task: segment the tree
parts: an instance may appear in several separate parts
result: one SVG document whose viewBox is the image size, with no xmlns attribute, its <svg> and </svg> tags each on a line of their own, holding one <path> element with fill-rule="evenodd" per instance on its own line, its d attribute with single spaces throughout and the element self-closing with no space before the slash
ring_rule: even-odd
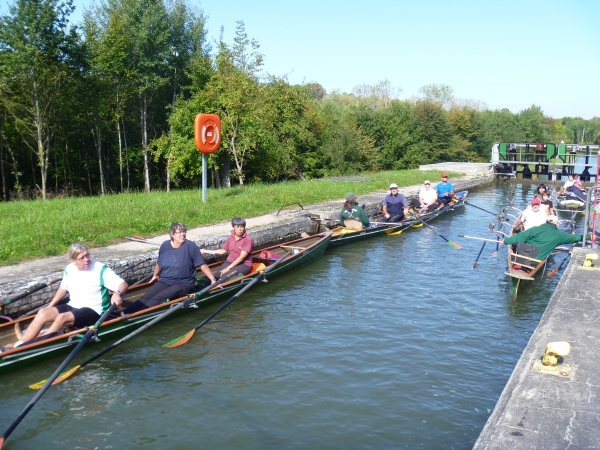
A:
<svg viewBox="0 0 600 450">
<path fill-rule="evenodd" d="M 419 89 L 419 91 L 423 96 L 423 100 L 436 103 L 443 107 L 449 107 L 453 99 L 453 89 L 449 85 L 443 84 L 430 84 L 424 86 Z"/>
<path fill-rule="evenodd" d="M 23 141 L 36 156 L 41 175 L 41 195 L 46 200 L 48 173 L 54 133 L 53 122 L 56 113 L 55 106 L 65 81 L 71 70 L 71 58 L 79 42 L 74 28 L 67 29 L 69 16 L 73 10 L 72 1 L 60 2 L 56 0 L 18 0 L 10 9 L 10 16 L 3 16 L 0 20 L 0 78 L 5 81 L 1 85 L 0 98 L 23 132 Z"/>
</svg>

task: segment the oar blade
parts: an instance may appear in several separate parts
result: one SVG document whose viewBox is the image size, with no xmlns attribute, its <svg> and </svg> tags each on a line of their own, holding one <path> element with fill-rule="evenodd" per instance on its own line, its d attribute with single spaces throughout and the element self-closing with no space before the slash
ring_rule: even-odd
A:
<svg viewBox="0 0 600 450">
<path fill-rule="evenodd" d="M 67 379 L 81 367 L 79 364 L 71 369 L 61 373 L 51 385 L 55 385 Z M 31 389 L 41 389 L 45 384 L 47 380 L 44 380 L 37 383 L 33 384 L 28 387 Z"/>
<path fill-rule="evenodd" d="M 553 277 L 555 276 L 558 271 L 558 269 L 556 269 L 552 270 L 552 271 L 548 273 L 548 277 L 552 278 Z"/>
<path fill-rule="evenodd" d="M 179 337 L 163 345 L 162 347 L 167 348 L 172 348 L 177 347 L 184 344 L 189 341 L 194 334 L 196 330 L 191 330 L 191 331 L 182 336 Z"/>
<path fill-rule="evenodd" d="M 393 229 L 384 230 L 386 231 L 384 232 L 389 236 L 393 236 L 400 235 L 403 231 L 404 230 L 393 231 Z"/>
<path fill-rule="evenodd" d="M 455 248 L 458 249 L 462 249 L 463 247 L 456 243 L 451 241 L 448 241 L 448 242 L 450 246 Z"/>
<path fill-rule="evenodd" d="M 492 254 L 492 257 L 497 257 L 498 253 L 498 251 L 494 251 Z"/>
</svg>

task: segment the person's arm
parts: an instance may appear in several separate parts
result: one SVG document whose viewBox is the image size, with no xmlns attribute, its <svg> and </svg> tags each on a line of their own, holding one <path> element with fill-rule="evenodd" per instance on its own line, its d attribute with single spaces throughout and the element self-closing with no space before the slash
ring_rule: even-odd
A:
<svg viewBox="0 0 600 450">
<path fill-rule="evenodd" d="M 341 213 L 340 211 L 340 216 L 339 223 L 341 227 L 344 227 L 345 225 L 343 213 L 344 209 L 342 209 Z"/>
<path fill-rule="evenodd" d="M 237 259 L 230 263 L 231 264 L 220 272 L 224 274 L 243 262 L 247 257 L 250 254 L 246 251 L 241 250 L 240 255 Z"/>
<path fill-rule="evenodd" d="M 387 204 L 385 203 L 383 203 L 382 207 L 383 213 L 385 218 L 388 219 L 390 218 L 390 214 L 388 213 Z"/>
<path fill-rule="evenodd" d="M 150 283 L 155 282 L 153 281 L 158 281 L 160 277 L 160 268 L 158 264 L 158 262 L 155 266 L 153 276 L 149 282 Z"/>
<path fill-rule="evenodd" d="M 122 303 L 122 295 L 126 292 L 128 288 L 128 284 L 124 281 L 119 284 L 117 291 L 114 291 L 112 296 L 111 297 L 111 303 L 115 304 L 116 306 L 120 306 Z"/>
<path fill-rule="evenodd" d="M 59 287 L 55 294 L 53 298 L 48 304 L 49 305 L 43 306 L 46 308 L 50 308 L 55 306 L 64 296 L 68 294 L 68 290 L 61 288 L 63 287 Z"/>
<path fill-rule="evenodd" d="M 202 264 L 200 267 L 200 269 L 204 274 L 211 282 L 215 282 L 216 280 L 216 278 L 214 276 L 214 275 L 210 269 L 207 264 Z"/>
</svg>

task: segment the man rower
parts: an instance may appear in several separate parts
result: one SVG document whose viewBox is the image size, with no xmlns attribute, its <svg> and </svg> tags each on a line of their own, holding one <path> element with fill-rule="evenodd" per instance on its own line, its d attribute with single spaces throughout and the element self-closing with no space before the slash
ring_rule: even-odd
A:
<svg viewBox="0 0 600 450">
<path fill-rule="evenodd" d="M 358 205 L 357 197 L 355 193 L 349 192 L 346 196 L 344 205 L 340 213 L 340 226 L 345 226 L 344 219 L 354 219 L 360 221 L 362 224 L 362 228 L 369 228 L 369 219 L 362 207 Z"/>
<path fill-rule="evenodd" d="M 391 183 L 390 188 L 390 193 L 386 195 L 382 203 L 383 215 L 383 222 L 398 222 L 402 220 L 406 214 L 408 214 L 409 203 L 405 196 L 399 193 L 399 189 L 397 183 Z"/>
<path fill-rule="evenodd" d="M 546 223 L 548 215 L 546 208 L 542 209 L 541 206 L 541 201 L 538 197 L 534 197 L 531 202 L 530 206 L 529 206 L 523 211 L 515 224 L 515 229 L 518 229 L 522 223 L 524 231 L 533 227 L 541 225 Z"/>
<path fill-rule="evenodd" d="M 65 268 L 63 278 L 59 288 L 50 303 L 39 311 L 21 338 L 14 347 L 26 344 L 37 337 L 46 322 L 53 322 L 44 334 L 44 338 L 49 338 L 61 334 L 64 327 L 72 326 L 76 329 L 83 328 L 94 324 L 106 311 L 112 302 L 118 306 L 122 304 L 122 295 L 128 290 L 128 284 L 106 265 L 91 258 L 87 247 L 81 244 L 75 243 L 70 246 L 68 253 L 71 263 Z M 68 304 L 56 305 L 67 293 L 71 294 Z M 109 290 L 114 292 L 109 298 Z"/>
<path fill-rule="evenodd" d="M 430 187 L 431 184 L 429 180 L 425 180 L 423 188 L 419 192 L 418 199 L 414 199 L 409 203 L 413 206 L 419 208 L 420 212 L 430 212 L 435 210 L 439 206 L 438 201 L 438 195 L 436 190 Z"/>
<path fill-rule="evenodd" d="M 437 191 L 440 204 L 442 205 L 446 205 L 451 202 L 454 196 L 454 188 L 452 184 L 448 180 L 448 175 L 444 172 L 441 177 L 441 182 L 437 184 L 435 190 Z"/>
<path fill-rule="evenodd" d="M 574 235 L 557 229 L 558 217 L 554 215 L 549 215 L 547 219 L 546 223 L 532 228 L 499 241 L 502 244 L 510 245 L 520 243 L 525 243 L 539 248 L 539 252 L 535 259 L 545 260 L 556 247 L 566 244 L 579 242 L 583 240 L 583 236 L 579 234 Z M 592 238 L 588 234 L 587 239 Z"/>
</svg>

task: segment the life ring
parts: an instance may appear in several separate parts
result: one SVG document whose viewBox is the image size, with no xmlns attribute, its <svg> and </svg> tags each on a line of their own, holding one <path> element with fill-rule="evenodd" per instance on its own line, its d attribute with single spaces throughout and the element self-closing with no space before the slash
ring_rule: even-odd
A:
<svg viewBox="0 0 600 450">
<path fill-rule="evenodd" d="M 221 140 L 221 124 L 219 116 L 212 114 L 198 114 L 195 119 L 195 124 L 194 128 L 195 132 L 195 143 L 198 150 L 205 154 L 211 154 L 217 152 L 220 146 Z"/>
</svg>

